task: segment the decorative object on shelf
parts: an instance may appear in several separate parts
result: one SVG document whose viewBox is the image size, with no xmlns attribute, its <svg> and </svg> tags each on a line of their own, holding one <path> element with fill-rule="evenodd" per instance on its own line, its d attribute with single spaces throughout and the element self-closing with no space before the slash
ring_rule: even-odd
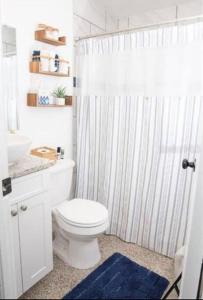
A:
<svg viewBox="0 0 203 300">
<path fill-rule="evenodd" d="M 39 50 L 34 50 L 32 56 L 32 61 L 40 61 L 40 59 L 41 51 Z"/>
<path fill-rule="evenodd" d="M 61 149 L 61 159 L 63 160 L 65 156 L 65 151 L 62 147 Z"/>
<path fill-rule="evenodd" d="M 45 35 L 47 39 L 58 41 L 59 39 L 59 31 L 58 29 L 49 27 L 49 28 L 45 30 Z"/>
<path fill-rule="evenodd" d="M 57 151 L 55 149 L 44 146 L 45 147 L 42 147 L 34 149 L 31 150 L 31 155 L 37 156 L 43 158 L 45 158 L 51 160 L 56 160 L 57 158 Z"/>
<path fill-rule="evenodd" d="M 49 58 L 47 57 L 42 57 L 40 58 L 41 64 L 41 70 L 44 72 L 49 72 Z"/>
<path fill-rule="evenodd" d="M 27 96 L 27 105 L 33 107 L 39 106 L 38 105 L 38 94 L 36 93 L 28 93 Z"/>
<path fill-rule="evenodd" d="M 46 91 L 39 91 L 39 94 L 35 93 L 29 93 L 28 96 L 27 102 L 28 106 L 47 106 L 52 105 L 54 104 L 54 100 L 52 95 L 50 95 L 50 93 Z"/>
<path fill-rule="evenodd" d="M 57 105 L 65 105 L 66 89 L 65 87 L 58 87 L 58 88 L 54 90 L 52 94 L 55 99 Z"/>
<path fill-rule="evenodd" d="M 66 44 L 66 37 L 64 36 L 59 37 L 59 30 L 56 28 L 43 24 L 39 24 L 38 27 L 37 31 L 35 31 L 35 39 L 38 41 L 50 44 L 56 46 L 65 46 Z"/>
<path fill-rule="evenodd" d="M 49 69 L 50 72 L 56 72 L 57 70 L 56 66 L 55 65 L 55 54 L 54 54 L 50 56 Z"/>
<path fill-rule="evenodd" d="M 41 96 L 43 95 L 39 96 L 39 105 L 49 105 L 49 101 L 48 96 Z"/>
<path fill-rule="evenodd" d="M 40 56 L 37 58 L 38 57 L 34 57 L 38 59 L 36 60 L 39 61 L 41 64 L 41 70 L 44 72 L 49 72 L 50 70 L 50 51 L 46 50 L 47 49 L 43 49 L 41 50 L 40 51 Z"/>
<path fill-rule="evenodd" d="M 70 75 L 70 71 L 69 62 L 65 61 L 67 60 L 61 59 L 58 61 L 60 62 L 59 67 L 59 73 L 64 74 L 68 74 L 69 77 Z"/>
<path fill-rule="evenodd" d="M 41 105 L 52 105 L 54 104 L 53 97 L 54 96 L 50 95 L 47 91 L 39 91 L 38 98 L 38 104 Z"/>
<path fill-rule="evenodd" d="M 71 96 L 66 96 L 65 99 L 65 105 L 70 106 L 72 106 L 73 102 L 73 97 Z"/>
<path fill-rule="evenodd" d="M 37 61 L 33 61 L 35 62 L 30 62 L 30 72 L 33 73 L 45 75 L 55 76 L 62 77 L 69 77 L 70 75 L 70 69 L 68 73 L 69 74 L 60 73 L 58 72 L 44 71 L 41 69 L 41 62 Z"/>
<path fill-rule="evenodd" d="M 60 160 L 61 158 L 61 147 L 57 147 L 57 160 Z"/>
<path fill-rule="evenodd" d="M 60 63 L 59 56 L 57 53 L 55 56 L 55 66 L 56 72 L 59 72 L 60 67 Z M 61 73 L 63 73 L 62 71 Z M 67 74 L 67 73 L 66 72 L 66 74 Z"/>
<path fill-rule="evenodd" d="M 52 99 L 53 102 L 49 102 L 49 104 L 48 105 L 42 104 L 44 105 L 40 105 L 38 100 L 39 98 L 37 93 L 28 93 L 27 96 L 27 106 L 31 107 L 48 108 L 60 108 L 65 107 L 72 106 L 72 96 L 66 96 L 65 100 L 65 104 L 63 105 L 59 105 L 55 103 L 55 102 L 51 96 L 49 96 L 49 99 Z"/>
<path fill-rule="evenodd" d="M 32 73 L 36 73 L 48 75 L 59 76 L 64 77 L 68 77 L 70 76 L 70 72 L 69 63 L 68 61 L 62 58 L 59 58 L 59 55 L 52 52 L 49 52 L 34 50 L 32 56 L 32 60 L 30 63 L 30 72 Z"/>
</svg>

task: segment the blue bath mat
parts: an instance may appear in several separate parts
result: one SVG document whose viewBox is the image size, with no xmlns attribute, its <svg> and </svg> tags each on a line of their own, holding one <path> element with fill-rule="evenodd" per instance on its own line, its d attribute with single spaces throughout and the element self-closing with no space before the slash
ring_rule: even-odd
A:
<svg viewBox="0 0 203 300">
<path fill-rule="evenodd" d="M 140 266 L 126 257 L 118 253 L 115 253 L 78 285 L 69 293 L 63 299 L 161 299 L 161 298 L 169 283 L 166 279 L 153 272 L 152 272 L 145 268 Z"/>
</svg>

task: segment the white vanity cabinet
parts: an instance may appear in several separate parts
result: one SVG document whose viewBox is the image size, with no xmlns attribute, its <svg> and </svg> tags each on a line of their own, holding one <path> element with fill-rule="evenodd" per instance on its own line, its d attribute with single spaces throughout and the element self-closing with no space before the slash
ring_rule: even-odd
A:
<svg viewBox="0 0 203 300">
<path fill-rule="evenodd" d="M 14 255 L 15 259 L 16 283 L 17 288 L 16 297 L 17 298 L 27 291 L 31 287 L 51 271 L 53 268 L 52 239 L 52 231 L 51 210 L 49 202 L 50 201 L 48 185 L 48 176 L 46 172 L 42 171 L 31 175 L 26 176 L 13 180 L 12 185 L 13 191 L 10 198 L 10 213 L 11 227 Z"/>
</svg>

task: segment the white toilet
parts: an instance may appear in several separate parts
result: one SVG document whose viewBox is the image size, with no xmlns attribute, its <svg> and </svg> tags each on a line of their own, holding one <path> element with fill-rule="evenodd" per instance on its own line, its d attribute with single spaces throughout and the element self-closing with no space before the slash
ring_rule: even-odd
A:
<svg viewBox="0 0 203 300">
<path fill-rule="evenodd" d="M 97 239 L 97 236 L 105 232 L 109 225 L 108 212 L 106 208 L 101 204 L 94 201 L 79 199 L 68 200 L 69 198 L 71 188 L 73 171 L 75 164 L 72 160 L 62 160 L 50 169 L 51 175 L 51 201 L 53 209 L 53 222 L 54 240 L 53 245 L 54 249 L 54 253 L 66 263 L 74 268 L 83 269 L 88 269 L 93 267 L 100 261 L 101 257 Z"/>
</svg>

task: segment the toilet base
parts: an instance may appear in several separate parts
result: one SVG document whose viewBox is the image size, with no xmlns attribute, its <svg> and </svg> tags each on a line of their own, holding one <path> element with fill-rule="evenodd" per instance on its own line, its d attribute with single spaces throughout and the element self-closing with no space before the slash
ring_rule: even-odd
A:
<svg viewBox="0 0 203 300">
<path fill-rule="evenodd" d="M 53 243 L 54 251 L 55 254 L 67 264 L 77 269 L 89 269 L 94 267 L 100 261 L 101 257 L 97 238 L 95 237 L 74 237 L 69 236 L 67 241 L 60 233 L 58 234 L 57 234 Z"/>
</svg>

